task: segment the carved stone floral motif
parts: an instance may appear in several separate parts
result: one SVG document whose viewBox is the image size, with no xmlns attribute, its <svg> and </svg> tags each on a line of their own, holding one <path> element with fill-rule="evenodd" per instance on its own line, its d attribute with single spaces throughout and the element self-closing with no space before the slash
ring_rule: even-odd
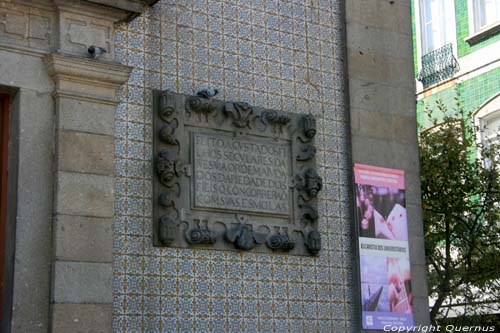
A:
<svg viewBox="0 0 500 333">
<path fill-rule="evenodd" d="M 322 181 L 321 177 L 317 174 L 316 169 L 309 168 L 304 171 L 296 175 L 296 183 L 297 183 L 296 187 L 301 195 L 301 196 L 305 201 L 309 201 L 317 197 L 318 193 L 322 188 Z"/>
<path fill-rule="evenodd" d="M 261 116 L 261 120 L 265 125 L 270 124 L 275 132 L 283 133 L 283 128 L 289 125 L 292 119 L 291 119 L 289 115 L 285 112 L 274 110 L 266 110 L 262 112 Z"/>
<path fill-rule="evenodd" d="M 272 235 L 267 239 L 266 243 L 268 247 L 274 250 L 282 250 L 287 251 L 293 249 L 295 245 L 295 241 L 291 239 L 288 235 Z"/>
<path fill-rule="evenodd" d="M 159 225 L 159 239 L 162 244 L 167 246 L 173 243 L 177 237 L 177 223 L 169 217 L 168 216 L 164 216 L 160 218 Z"/>
<path fill-rule="evenodd" d="M 232 117 L 233 121 L 233 125 L 237 128 L 242 128 L 251 127 L 251 122 L 256 118 L 253 107 L 247 103 L 243 102 L 229 102 L 225 104 L 224 113 L 227 117 Z"/>
<path fill-rule="evenodd" d="M 309 115 L 304 116 L 302 119 L 302 128 L 304 136 L 309 140 L 313 138 L 316 134 L 316 121 L 314 117 L 314 116 L 309 114 Z"/>
<path fill-rule="evenodd" d="M 186 104 L 186 111 L 189 116 L 193 113 L 198 114 L 198 121 L 201 121 L 203 117 L 207 123 L 209 119 L 208 117 L 216 111 L 217 106 L 213 99 L 209 98 L 205 98 L 197 96 L 192 96 L 187 99 Z"/>
<path fill-rule="evenodd" d="M 169 151 L 165 150 L 161 150 L 158 154 L 156 167 L 160 180 L 161 184 L 167 185 L 171 183 L 177 176 L 176 169 L 176 162 L 173 156 Z"/>
<path fill-rule="evenodd" d="M 258 244 L 263 244 L 265 241 L 265 235 L 252 231 L 251 227 L 247 225 L 238 224 L 227 231 L 225 235 L 227 241 L 234 244 L 235 248 L 247 251 L 252 249 Z"/>
<path fill-rule="evenodd" d="M 318 255 L 321 249 L 321 234 L 317 231 L 320 221 L 317 209 L 318 193 L 323 187 L 322 181 L 316 170 L 316 150 L 314 143 L 316 132 L 316 121 L 310 113 L 304 115 L 252 106 L 244 102 L 226 102 L 215 99 L 214 94 L 201 94 L 190 96 L 165 91 L 154 93 L 154 136 L 155 176 L 153 186 L 153 245 L 186 248 L 202 248 L 237 251 L 273 252 L 294 255 Z"/>
<path fill-rule="evenodd" d="M 315 147 L 311 145 L 304 145 L 296 156 L 297 161 L 307 161 L 314 158 L 316 155 L 316 147 Z"/>
<path fill-rule="evenodd" d="M 197 229 L 192 229 L 186 234 L 186 238 L 188 242 L 195 245 L 198 244 L 212 244 L 216 242 L 216 240 L 217 234 L 212 231 L 208 229 L 207 229 L 195 228 Z"/>
</svg>

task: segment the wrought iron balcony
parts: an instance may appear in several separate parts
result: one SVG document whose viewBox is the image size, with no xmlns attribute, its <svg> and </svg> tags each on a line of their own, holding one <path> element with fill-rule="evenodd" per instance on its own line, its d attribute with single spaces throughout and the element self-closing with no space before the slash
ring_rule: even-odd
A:
<svg viewBox="0 0 500 333">
<path fill-rule="evenodd" d="M 418 80 L 422 82 L 424 87 L 425 88 L 452 77 L 459 69 L 459 64 L 453 53 L 453 48 L 451 42 L 422 56 L 422 68 L 418 76 Z"/>
</svg>

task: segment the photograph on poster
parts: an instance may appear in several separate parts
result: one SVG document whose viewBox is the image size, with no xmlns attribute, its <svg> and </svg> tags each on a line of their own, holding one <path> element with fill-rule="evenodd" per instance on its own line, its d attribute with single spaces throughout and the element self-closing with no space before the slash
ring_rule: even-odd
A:
<svg viewBox="0 0 500 333">
<path fill-rule="evenodd" d="M 381 256 L 373 256 L 363 255 L 360 258 L 361 276 L 361 292 L 364 329 L 365 328 L 381 329 L 382 325 L 391 324 L 409 324 L 413 323 L 413 311 L 411 285 L 411 279 L 409 267 L 409 260 L 405 259 Z"/>
<path fill-rule="evenodd" d="M 389 293 L 389 288 L 387 276 L 387 261 L 385 257 L 379 256 L 361 256 L 361 282 L 362 306 L 364 311 L 379 312 L 390 312 Z"/>
<path fill-rule="evenodd" d="M 390 312 L 407 313 L 413 313 L 411 285 L 410 264 L 408 259 L 387 257 L 387 273 L 389 293 Z"/>
<path fill-rule="evenodd" d="M 400 189 L 380 186 L 357 184 L 356 189 L 357 220 L 359 224 L 360 237 L 375 238 L 404 241 L 408 241 L 405 196 L 404 190 Z"/>
</svg>

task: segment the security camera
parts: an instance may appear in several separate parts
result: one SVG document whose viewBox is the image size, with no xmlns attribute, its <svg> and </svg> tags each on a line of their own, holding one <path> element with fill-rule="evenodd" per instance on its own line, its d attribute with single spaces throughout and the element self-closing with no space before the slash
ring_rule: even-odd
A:
<svg viewBox="0 0 500 333">
<path fill-rule="evenodd" d="M 96 59 L 100 57 L 102 55 L 107 52 L 106 49 L 92 45 L 87 50 L 90 57 Z"/>
</svg>

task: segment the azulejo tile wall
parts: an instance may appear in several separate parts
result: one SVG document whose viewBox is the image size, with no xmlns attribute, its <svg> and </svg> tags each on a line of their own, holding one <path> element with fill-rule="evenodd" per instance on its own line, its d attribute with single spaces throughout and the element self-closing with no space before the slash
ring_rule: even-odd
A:
<svg viewBox="0 0 500 333">
<path fill-rule="evenodd" d="M 114 282 L 114 331 L 122 332 L 349 332 L 353 320 L 349 207 L 348 196 L 348 168 L 346 156 L 346 128 L 344 98 L 343 43 L 341 38 L 342 20 L 339 0 L 322 1 L 232 0 L 163 0 L 130 23 L 118 26 L 116 52 L 121 62 L 134 67 L 130 80 L 121 91 L 121 102 L 116 113 L 115 247 Z M 243 101 L 254 105 L 296 112 L 312 112 L 317 117 L 319 130 L 317 138 L 320 172 L 325 184 L 319 204 L 323 250 L 318 258 L 231 252 L 161 248 L 152 248 L 152 209 L 151 205 L 152 157 L 152 122 L 151 89 L 164 89 L 191 94 L 206 87 L 219 88 L 221 99 Z"/>
</svg>

